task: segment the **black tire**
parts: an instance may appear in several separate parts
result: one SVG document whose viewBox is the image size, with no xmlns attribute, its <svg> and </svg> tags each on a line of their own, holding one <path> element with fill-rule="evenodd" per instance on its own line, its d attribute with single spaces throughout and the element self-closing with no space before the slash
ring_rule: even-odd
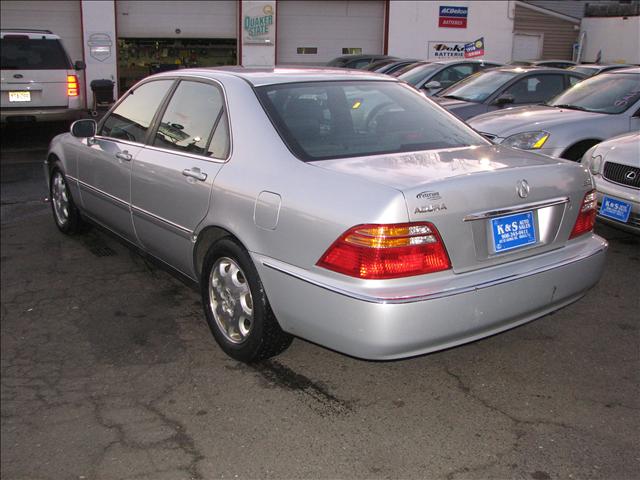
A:
<svg viewBox="0 0 640 480">
<path fill-rule="evenodd" d="M 50 178 L 49 191 L 50 200 L 54 221 L 59 230 L 68 235 L 72 235 L 85 232 L 87 225 L 82 219 L 69 190 L 66 177 L 60 168 L 56 166 L 52 169 Z"/>
<path fill-rule="evenodd" d="M 209 250 L 205 258 L 201 278 L 201 291 L 203 304 L 208 324 L 215 339 L 224 352 L 232 358 L 247 363 L 258 361 L 277 355 L 285 350 L 292 343 L 293 337 L 281 329 L 271 309 L 263 286 L 253 262 L 245 249 L 229 237 L 217 241 Z M 249 302 L 252 314 L 249 322 L 244 316 Z M 234 318 L 240 316 L 241 320 L 237 322 L 239 328 L 234 328 L 235 323 Z M 232 285 L 225 283 L 231 281 L 234 274 L 237 281 Z M 231 292 L 238 284 L 239 292 Z M 214 266 L 218 272 L 213 272 Z"/>
</svg>

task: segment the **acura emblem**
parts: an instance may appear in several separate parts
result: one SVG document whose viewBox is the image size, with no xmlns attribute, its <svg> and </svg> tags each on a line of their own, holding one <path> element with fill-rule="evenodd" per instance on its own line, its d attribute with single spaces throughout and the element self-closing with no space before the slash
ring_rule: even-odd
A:
<svg viewBox="0 0 640 480">
<path fill-rule="evenodd" d="M 636 172 L 631 170 L 632 171 L 628 171 L 625 175 L 625 178 L 630 181 L 636 180 L 637 174 Z"/>
<path fill-rule="evenodd" d="M 516 191 L 519 197 L 525 199 L 523 198 L 527 198 L 530 191 L 530 189 L 529 185 L 525 179 L 518 181 L 517 185 L 516 186 Z"/>
</svg>

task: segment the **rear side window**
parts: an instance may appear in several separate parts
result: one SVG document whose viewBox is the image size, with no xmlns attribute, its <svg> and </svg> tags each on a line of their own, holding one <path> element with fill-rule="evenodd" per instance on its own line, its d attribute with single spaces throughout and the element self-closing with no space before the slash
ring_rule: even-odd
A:
<svg viewBox="0 0 640 480">
<path fill-rule="evenodd" d="M 469 76 L 473 73 L 474 68 L 472 64 L 461 64 L 446 68 L 433 77 L 430 81 L 437 81 L 441 84 L 442 88 L 446 88 Z"/>
<path fill-rule="evenodd" d="M 454 117 L 438 108 L 412 89 L 400 83 L 381 81 L 311 82 L 263 86 L 256 89 L 260 100 L 289 149 L 299 158 L 306 161 L 447 148 L 488 144 L 483 138 Z"/>
<path fill-rule="evenodd" d="M 178 86 L 163 116 L 155 136 L 153 146 L 189 153 L 219 158 L 226 158 L 229 147 L 228 131 L 224 111 L 224 101 L 220 89 L 213 85 L 200 82 L 182 81 Z"/>
<path fill-rule="evenodd" d="M 507 93 L 513 95 L 515 104 L 521 104 L 540 103 L 545 102 L 557 95 L 565 89 L 563 75 L 559 74 L 547 74 L 545 75 L 536 75 L 528 76 L 518 81 L 507 90 Z"/>
<path fill-rule="evenodd" d="M 72 68 L 71 63 L 60 41 L 55 39 L 4 38 L 0 40 L 1 62 L 1 70 L 66 70 Z"/>
<path fill-rule="evenodd" d="M 100 130 L 100 135 L 108 137 L 140 143 L 144 141 L 147 131 L 157 110 L 173 83 L 173 80 L 159 80 L 149 82 L 141 85 L 131 92 L 104 121 Z"/>
</svg>

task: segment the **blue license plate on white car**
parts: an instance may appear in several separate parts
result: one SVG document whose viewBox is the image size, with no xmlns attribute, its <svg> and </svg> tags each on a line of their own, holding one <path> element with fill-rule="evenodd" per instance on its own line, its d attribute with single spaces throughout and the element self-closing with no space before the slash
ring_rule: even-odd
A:
<svg viewBox="0 0 640 480">
<path fill-rule="evenodd" d="M 530 211 L 521 213 L 494 218 L 490 220 L 493 237 L 493 246 L 496 253 L 504 252 L 536 243 L 536 235 L 533 212 Z"/>
<path fill-rule="evenodd" d="M 631 204 L 621 200 L 606 196 L 604 195 L 599 213 L 602 216 L 625 223 L 628 221 L 631 211 Z"/>
</svg>

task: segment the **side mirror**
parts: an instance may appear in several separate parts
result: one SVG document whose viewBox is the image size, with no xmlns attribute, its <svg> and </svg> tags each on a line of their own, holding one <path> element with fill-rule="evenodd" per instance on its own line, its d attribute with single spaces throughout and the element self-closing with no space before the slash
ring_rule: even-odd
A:
<svg viewBox="0 0 640 480">
<path fill-rule="evenodd" d="M 502 107 L 502 106 L 515 103 L 515 99 L 513 95 L 507 93 L 503 93 L 494 101 L 494 105 Z"/>
<path fill-rule="evenodd" d="M 423 86 L 423 89 L 433 90 L 436 89 L 441 89 L 442 87 L 441 83 L 437 81 L 431 81 L 429 82 Z"/>
<path fill-rule="evenodd" d="M 86 69 L 86 65 L 84 61 L 79 60 L 74 63 L 74 69 L 77 71 L 81 71 Z"/>
<path fill-rule="evenodd" d="M 77 138 L 89 138 L 95 136 L 97 128 L 97 124 L 95 120 L 91 119 L 82 119 L 76 121 L 71 124 L 70 131 L 71 135 Z"/>
</svg>

